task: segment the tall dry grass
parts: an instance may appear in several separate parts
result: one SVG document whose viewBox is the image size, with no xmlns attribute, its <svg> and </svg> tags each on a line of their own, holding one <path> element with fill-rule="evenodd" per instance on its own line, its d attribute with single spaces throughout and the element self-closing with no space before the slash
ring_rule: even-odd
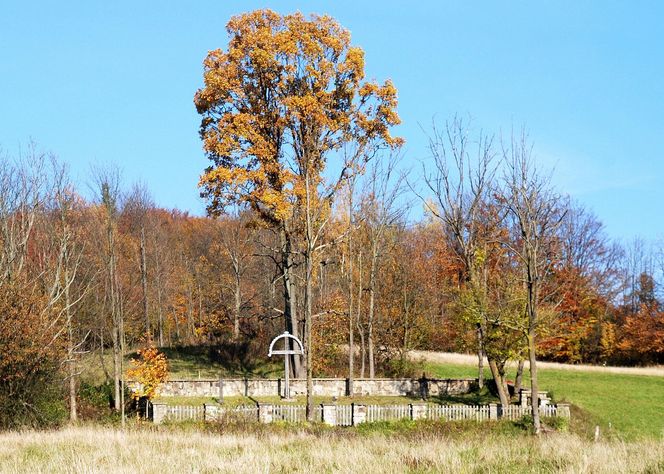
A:
<svg viewBox="0 0 664 474">
<path fill-rule="evenodd" d="M 664 443 L 652 441 L 632 443 L 610 441 L 595 443 L 570 434 L 554 434 L 538 439 L 525 436 L 473 433 L 468 436 L 446 437 L 423 433 L 415 437 L 391 436 L 378 433 L 345 435 L 334 432 L 311 433 L 295 428 L 277 433 L 217 434 L 198 431 L 142 430 L 124 432 L 106 428 L 82 427 L 50 432 L 25 431 L 0 434 L 0 471 L 5 472 L 74 472 L 78 473 L 109 472 L 146 473 L 179 472 L 355 472 L 368 473 L 423 472 L 487 473 L 502 472 L 584 472 L 595 473 L 664 472 Z"/>
</svg>

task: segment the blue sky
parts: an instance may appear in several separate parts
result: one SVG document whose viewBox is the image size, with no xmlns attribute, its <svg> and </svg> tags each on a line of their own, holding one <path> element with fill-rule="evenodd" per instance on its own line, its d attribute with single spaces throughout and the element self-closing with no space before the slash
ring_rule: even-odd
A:
<svg viewBox="0 0 664 474">
<path fill-rule="evenodd" d="M 407 140 L 405 155 L 408 162 L 427 157 L 424 131 L 435 117 L 441 121 L 457 113 L 472 117 L 475 127 L 497 132 L 526 124 L 541 165 L 555 168 L 554 181 L 558 187 L 595 211 L 613 237 L 628 239 L 636 235 L 651 239 L 664 235 L 661 207 L 664 202 L 664 47 L 664 3 L 595 1 L 485 2 L 332 1 L 328 2 L 136 1 L 4 1 L 0 3 L 0 147 L 13 154 L 31 138 L 69 163 L 76 178 L 85 183 L 92 163 L 116 162 L 123 168 L 125 181 L 144 180 L 160 205 L 203 213 L 195 183 L 206 164 L 198 137 L 199 120 L 191 99 L 202 81 L 202 61 L 208 50 L 226 46 L 225 24 L 231 15 L 266 6 L 282 13 L 295 11 L 329 13 L 353 33 L 353 42 L 366 50 L 367 76 L 380 80 L 391 77 L 399 90 L 402 124 L 397 132 Z"/>
</svg>

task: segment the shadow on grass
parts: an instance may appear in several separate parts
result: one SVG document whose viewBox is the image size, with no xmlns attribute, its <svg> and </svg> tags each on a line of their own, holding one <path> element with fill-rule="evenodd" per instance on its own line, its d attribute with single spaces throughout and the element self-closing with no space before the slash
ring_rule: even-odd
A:
<svg viewBox="0 0 664 474">
<path fill-rule="evenodd" d="M 171 378 L 189 378 L 198 376 L 207 378 L 220 376 L 229 377 L 245 377 L 250 378 L 269 377 L 279 372 L 280 368 L 275 362 L 265 358 L 257 357 L 255 349 L 247 342 L 232 343 L 231 342 L 207 346 L 181 346 L 160 348 L 169 361 Z"/>
<path fill-rule="evenodd" d="M 492 393 L 488 386 L 485 385 L 482 389 L 476 388 L 469 393 L 456 395 L 442 395 L 433 397 L 429 397 L 428 401 L 433 403 L 444 404 L 464 404 L 473 405 L 495 403 L 499 401 L 498 397 Z"/>
</svg>

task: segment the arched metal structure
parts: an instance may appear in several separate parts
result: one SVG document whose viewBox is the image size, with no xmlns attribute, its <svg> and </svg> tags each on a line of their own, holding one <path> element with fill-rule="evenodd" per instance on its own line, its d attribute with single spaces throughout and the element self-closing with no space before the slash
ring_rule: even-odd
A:
<svg viewBox="0 0 664 474">
<path fill-rule="evenodd" d="M 269 347 L 268 356 L 272 358 L 272 355 L 284 355 L 285 373 L 284 398 L 288 399 L 290 398 L 289 375 L 289 355 L 300 355 L 304 354 L 304 350 L 303 345 L 300 339 L 286 331 L 285 332 L 274 338 L 271 342 Z M 284 350 L 274 350 L 275 343 L 281 339 L 284 339 Z M 289 349 L 289 339 L 293 340 L 298 348 Z"/>
</svg>

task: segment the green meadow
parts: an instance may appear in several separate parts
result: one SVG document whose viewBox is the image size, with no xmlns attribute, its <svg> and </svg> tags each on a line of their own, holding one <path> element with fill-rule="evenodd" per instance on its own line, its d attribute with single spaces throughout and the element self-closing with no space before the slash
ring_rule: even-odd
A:
<svg viewBox="0 0 664 474">
<path fill-rule="evenodd" d="M 595 426 L 599 425 L 601 432 L 607 436 L 628 439 L 646 437 L 664 439 L 664 377 L 647 375 L 629 375 L 604 372 L 539 368 L 540 389 L 549 391 L 556 402 L 568 402 L 572 404 L 572 427 L 581 433 L 589 435 L 594 433 Z M 447 378 L 466 377 L 476 377 L 477 369 L 471 365 L 426 363 L 425 370 L 432 375 Z M 523 377 L 529 382 L 526 369 Z M 490 374 L 486 370 L 485 377 L 490 379 Z"/>
</svg>

